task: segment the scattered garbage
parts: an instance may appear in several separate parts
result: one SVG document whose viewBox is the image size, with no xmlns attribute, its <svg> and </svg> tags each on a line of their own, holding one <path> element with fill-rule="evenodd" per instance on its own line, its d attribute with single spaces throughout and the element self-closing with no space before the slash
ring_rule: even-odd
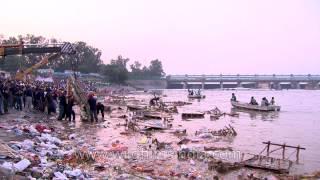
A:
<svg viewBox="0 0 320 180">
<path fill-rule="evenodd" d="M 229 127 L 225 126 L 225 128 L 219 130 L 213 131 L 215 130 L 204 130 L 196 131 L 195 135 L 200 137 L 203 138 L 213 138 L 215 136 L 229 136 L 234 137 L 232 136 L 237 136 L 237 133 L 233 127 L 229 124 Z"/>
<path fill-rule="evenodd" d="M 19 162 L 14 164 L 15 163 L 8 162 L 4 162 L 1 166 L 1 167 L 9 170 L 13 172 L 21 172 L 27 168 L 27 167 L 31 165 L 31 162 L 29 160 L 25 159 L 24 159 L 20 161 Z"/>
<path fill-rule="evenodd" d="M 76 134 L 70 134 L 68 138 L 70 139 L 68 140 L 74 140 L 76 136 Z"/>
<path fill-rule="evenodd" d="M 52 179 L 61 180 L 68 180 L 67 176 L 64 174 L 60 172 L 54 172 L 55 178 Z"/>
<path fill-rule="evenodd" d="M 18 162 L 19 163 L 14 164 L 14 168 L 19 172 L 21 172 L 26 169 L 30 164 L 31 166 L 31 162 L 29 160 L 25 159 L 22 160 Z"/>
</svg>

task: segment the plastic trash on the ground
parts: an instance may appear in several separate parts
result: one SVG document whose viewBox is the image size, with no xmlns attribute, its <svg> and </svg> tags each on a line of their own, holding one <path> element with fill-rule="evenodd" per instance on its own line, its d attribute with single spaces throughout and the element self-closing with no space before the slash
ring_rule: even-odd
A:
<svg viewBox="0 0 320 180">
<path fill-rule="evenodd" d="M 60 172 L 54 172 L 55 177 L 52 179 L 57 180 L 68 180 L 67 176 L 64 174 Z"/>
<path fill-rule="evenodd" d="M 25 159 L 22 160 L 18 162 L 19 163 L 14 164 L 14 166 L 16 170 L 16 171 L 20 172 L 24 171 L 27 167 L 31 165 L 31 162 L 29 160 Z"/>
</svg>

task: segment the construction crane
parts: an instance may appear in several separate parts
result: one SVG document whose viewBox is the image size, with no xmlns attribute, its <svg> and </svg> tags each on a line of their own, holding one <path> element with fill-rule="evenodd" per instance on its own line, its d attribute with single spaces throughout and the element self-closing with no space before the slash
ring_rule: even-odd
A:
<svg viewBox="0 0 320 180">
<path fill-rule="evenodd" d="M 71 44 L 71 43 L 49 44 L 43 45 L 27 45 L 20 41 L 20 43 L 16 45 L 0 45 L 0 56 L 4 57 L 10 55 L 17 55 L 37 53 L 54 53 L 45 57 L 39 62 L 29 68 L 25 70 L 19 70 L 16 74 L 15 80 L 24 80 L 26 76 L 35 70 L 42 66 L 47 64 L 48 63 L 52 60 L 58 58 L 60 55 L 65 54 L 74 54 L 76 53 L 75 49 Z"/>
</svg>

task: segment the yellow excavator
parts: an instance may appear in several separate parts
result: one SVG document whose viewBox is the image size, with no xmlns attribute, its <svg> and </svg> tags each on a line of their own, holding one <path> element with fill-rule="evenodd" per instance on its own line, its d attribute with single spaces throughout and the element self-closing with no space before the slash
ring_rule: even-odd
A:
<svg viewBox="0 0 320 180">
<path fill-rule="evenodd" d="M 35 53 L 54 53 L 45 57 L 39 62 L 30 67 L 25 70 L 19 70 L 16 74 L 15 79 L 18 80 L 25 80 L 27 75 L 31 73 L 35 70 L 42 66 L 46 65 L 48 63 L 52 60 L 58 58 L 60 55 L 65 54 L 74 54 L 76 53 L 75 48 L 70 44 L 72 43 L 51 44 L 45 45 L 46 46 L 40 45 L 25 45 L 21 40 L 20 43 L 16 45 L 0 45 L 0 56 L 4 57 L 10 55 L 19 55 Z"/>
</svg>

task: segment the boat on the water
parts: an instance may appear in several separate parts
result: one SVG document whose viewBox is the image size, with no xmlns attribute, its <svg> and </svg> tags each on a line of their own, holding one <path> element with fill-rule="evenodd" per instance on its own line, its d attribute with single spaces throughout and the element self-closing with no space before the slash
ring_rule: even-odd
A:
<svg viewBox="0 0 320 180">
<path fill-rule="evenodd" d="M 252 105 L 248 103 L 241 102 L 235 101 L 231 101 L 232 106 L 236 108 L 249 110 L 260 111 L 280 111 L 281 107 L 281 106 L 274 105 L 264 106 L 256 105 Z"/>
<path fill-rule="evenodd" d="M 188 95 L 188 98 L 193 99 L 203 99 L 207 96 L 203 95 Z"/>
</svg>

